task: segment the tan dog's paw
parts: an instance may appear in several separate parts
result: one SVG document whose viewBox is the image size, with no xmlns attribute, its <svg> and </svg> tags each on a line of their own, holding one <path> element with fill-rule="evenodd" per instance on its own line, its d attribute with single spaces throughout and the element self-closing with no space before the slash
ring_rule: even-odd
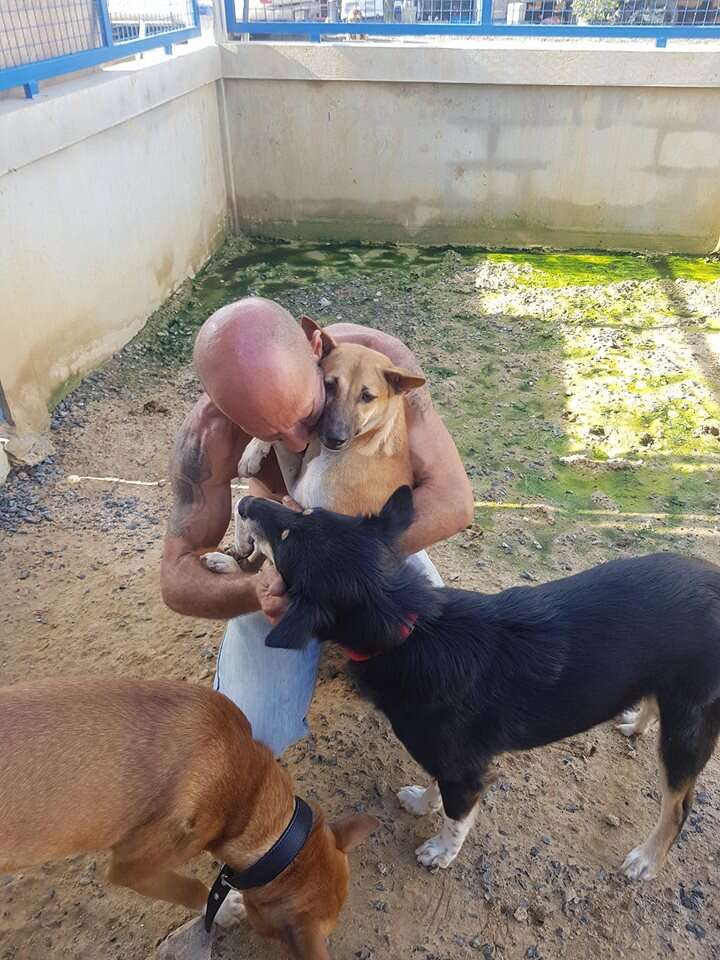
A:
<svg viewBox="0 0 720 960">
<path fill-rule="evenodd" d="M 246 910 L 242 894 L 239 891 L 231 889 L 228 894 L 215 917 L 215 922 L 221 927 L 226 928 L 235 926 L 244 920 L 246 916 Z"/>
<path fill-rule="evenodd" d="M 215 573 L 220 574 L 229 574 L 239 572 L 240 566 L 234 558 L 222 552 L 213 552 L 202 555 L 201 562 L 206 568 Z"/>
<path fill-rule="evenodd" d="M 238 464 L 238 477 L 248 478 L 258 473 L 263 461 L 270 452 L 272 448 L 272 444 L 268 442 L 264 442 L 254 438 L 248 443 Z"/>
</svg>

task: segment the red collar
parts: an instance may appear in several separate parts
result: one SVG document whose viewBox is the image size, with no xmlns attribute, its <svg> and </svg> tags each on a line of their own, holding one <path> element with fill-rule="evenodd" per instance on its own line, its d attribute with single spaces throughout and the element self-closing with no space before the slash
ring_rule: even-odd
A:
<svg viewBox="0 0 720 960">
<path fill-rule="evenodd" d="M 418 617 L 418 613 L 409 613 L 406 618 L 405 622 L 400 625 L 400 636 L 403 641 L 407 639 L 414 630 Z M 356 662 L 365 662 L 379 655 L 383 652 L 381 650 L 371 654 L 362 654 L 347 648 L 343 648 L 349 660 Z"/>
</svg>

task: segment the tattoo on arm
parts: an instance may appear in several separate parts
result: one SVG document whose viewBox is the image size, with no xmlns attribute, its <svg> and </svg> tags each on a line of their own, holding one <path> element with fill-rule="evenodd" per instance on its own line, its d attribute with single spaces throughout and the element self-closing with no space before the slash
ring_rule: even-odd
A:
<svg viewBox="0 0 720 960">
<path fill-rule="evenodd" d="M 184 536 L 187 532 L 187 522 L 189 515 L 195 508 L 203 506 L 206 500 L 201 485 L 211 477 L 211 471 L 200 438 L 183 436 L 178 441 L 175 451 L 172 475 L 172 484 L 174 495 L 174 503 L 169 522 L 168 531 L 172 536 Z"/>
</svg>

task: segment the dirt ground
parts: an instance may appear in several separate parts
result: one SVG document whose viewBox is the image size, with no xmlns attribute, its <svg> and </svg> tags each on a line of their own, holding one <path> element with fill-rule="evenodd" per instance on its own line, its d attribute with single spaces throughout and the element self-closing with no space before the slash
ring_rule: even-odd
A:
<svg viewBox="0 0 720 960">
<path fill-rule="evenodd" d="M 0 677 L 3 684 L 40 677 L 97 676 L 171 677 L 210 685 L 223 624 L 179 617 L 163 607 L 157 571 L 170 492 L 163 483 L 171 439 L 199 389 L 187 359 L 193 329 L 213 307 L 249 291 L 272 295 L 297 313 L 371 323 L 397 333 L 416 349 L 431 379 L 435 400 L 455 435 L 475 487 L 479 507 L 472 528 L 431 552 L 446 581 L 486 592 L 581 570 L 596 561 L 668 548 L 720 559 L 717 473 L 720 456 L 716 330 L 720 330 L 720 282 L 714 268 L 626 258 L 535 259 L 369 248 L 313 248 L 231 245 L 157 316 L 134 344 L 63 400 L 53 416 L 54 461 L 16 473 L 0 491 Z M 424 779 L 378 714 L 351 691 L 338 656 L 327 654 L 311 716 L 313 735 L 284 758 L 303 796 L 322 802 L 330 814 L 365 809 L 382 820 L 381 830 L 353 855 L 352 892 L 332 942 L 337 960 L 406 960 L 653 957 L 720 958 L 719 838 L 720 760 L 715 756 L 701 777 L 694 808 L 660 878 L 644 884 L 627 882 L 617 871 L 624 857 L 649 832 L 659 811 L 654 734 L 632 743 L 608 726 L 534 752 L 502 757 L 499 778 L 485 799 L 477 825 L 452 868 L 432 875 L 415 863 L 413 848 L 435 831 L 436 817 L 418 821 L 398 808 L 396 789 Z M 0 960 L 54 958 L 147 960 L 158 941 L 189 917 L 182 911 L 109 886 L 103 880 L 105 856 L 75 858 L 0 878 Z M 243 927 L 221 938 L 213 950 L 218 960 L 284 956 Z M 214 865 L 208 856 L 189 868 L 210 880 Z M 113 477 L 149 483 L 134 485 L 85 477 Z"/>
</svg>

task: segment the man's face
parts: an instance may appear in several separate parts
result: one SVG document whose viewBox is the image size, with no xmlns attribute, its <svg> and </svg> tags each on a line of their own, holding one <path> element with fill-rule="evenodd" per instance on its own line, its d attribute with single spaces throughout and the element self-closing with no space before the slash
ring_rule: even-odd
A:
<svg viewBox="0 0 720 960">
<path fill-rule="evenodd" d="M 255 425 L 252 435 L 265 442 L 282 442 L 289 451 L 299 453 L 305 450 L 315 427 L 323 412 L 325 401 L 325 391 L 322 376 L 319 370 L 314 380 L 312 391 L 308 393 L 307 401 L 301 408 L 301 417 L 297 417 L 297 405 L 285 411 L 279 403 L 271 421 L 264 420 Z"/>
</svg>

